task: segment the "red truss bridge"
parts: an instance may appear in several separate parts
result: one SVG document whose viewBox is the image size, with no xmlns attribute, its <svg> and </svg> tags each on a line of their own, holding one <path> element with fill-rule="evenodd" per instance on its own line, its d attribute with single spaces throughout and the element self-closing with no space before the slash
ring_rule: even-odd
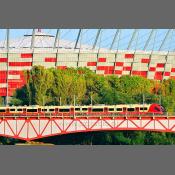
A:
<svg viewBox="0 0 175 175">
<path fill-rule="evenodd" d="M 175 115 L 161 114 L 155 114 L 157 115 L 151 114 L 141 115 L 120 114 L 116 115 L 88 115 L 82 116 L 84 115 L 78 116 L 59 116 L 48 114 L 50 115 L 33 115 L 27 116 L 23 115 L 9 116 L 0 116 L 0 135 L 2 136 L 29 141 L 41 138 L 64 134 L 76 133 L 80 132 L 103 131 L 125 130 L 146 131 L 171 132 L 175 132 Z"/>
</svg>

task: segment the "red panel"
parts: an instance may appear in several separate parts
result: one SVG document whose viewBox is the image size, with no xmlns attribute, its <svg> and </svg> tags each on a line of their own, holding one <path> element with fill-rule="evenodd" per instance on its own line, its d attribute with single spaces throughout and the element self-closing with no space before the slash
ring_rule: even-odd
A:
<svg viewBox="0 0 175 175">
<path fill-rule="evenodd" d="M 175 72 L 175 68 L 173 68 L 172 67 L 171 72 Z"/>
<path fill-rule="evenodd" d="M 7 62 L 7 58 L 0 58 L 0 62 Z"/>
<path fill-rule="evenodd" d="M 6 81 L 6 78 L 0 78 L 0 83 L 6 83 L 7 79 Z"/>
<path fill-rule="evenodd" d="M 105 70 L 114 70 L 114 66 L 105 66 Z"/>
<path fill-rule="evenodd" d="M 96 66 L 97 64 L 97 62 L 87 62 L 87 66 Z"/>
<path fill-rule="evenodd" d="M 165 71 L 164 76 L 170 76 L 170 72 L 166 72 Z"/>
<path fill-rule="evenodd" d="M 134 58 L 134 54 L 125 54 L 125 58 Z"/>
<path fill-rule="evenodd" d="M 9 74 L 12 75 L 20 75 L 18 74 L 22 75 L 25 73 L 22 71 L 10 70 L 9 69 Z"/>
<path fill-rule="evenodd" d="M 56 62 L 56 58 L 45 58 L 45 62 Z"/>
<path fill-rule="evenodd" d="M 9 62 L 9 66 L 32 66 L 32 63 L 30 62 Z"/>
<path fill-rule="evenodd" d="M 131 71 L 131 66 L 127 66 L 122 68 L 124 69 L 122 70 L 127 71 Z"/>
<path fill-rule="evenodd" d="M 0 79 L 6 79 L 7 78 L 7 74 L 0 74 Z"/>
<path fill-rule="evenodd" d="M 21 58 L 32 58 L 33 54 L 31 53 L 22 53 L 21 56 Z"/>
<path fill-rule="evenodd" d="M 0 88 L 0 93 L 6 93 L 7 88 Z"/>
<path fill-rule="evenodd" d="M 122 62 L 116 62 L 116 66 L 123 66 L 124 63 Z"/>
<path fill-rule="evenodd" d="M 157 63 L 157 67 L 163 68 L 165 64 L 163 63 Z"/>
<path fill-rule="evenodd" d="M 155 72 L 155 77 L 153 77 L 157 80 L 162 80 L 163 78 L 163 72 Z"/>
<path fill-rule="evenodd" d="M 147 76 L 147 71 L 141 71 L 140 77 L 141 76 L 146 78 Z"/>
<path fill-rule="evenodd" d="M 120 70 L 115 70 L 114 73 L 120 75 L 122 74 L 122 71 Z"/>
<path fill-rule="evenodd" d="M 104 74 L 114 74 L 114 70 L 105 70 Z"/>
<path fill-rule="evenodd" d="M 132 71 L 132 75 L 136 75 L 141 76 L 146 78 L 147 76 L 147 71 Z"/>
<path fill-rule="evenodd" d="M 63 70 L 64 70 L 68 67 L 66 66 L 59 66 L 56 68 Z"/>
<path fill-rule="evenodd" d="M 150 59 L 148 58 L 142 58 L 141 63 L 149 63 L 150 61 Z"/>
<path fill-rule="evenodd" d="M 97 70 L 105 70 L 106 68 L 106 66 L 97 66 Z"/>
<path fill-rule="evenodd" d="M 21 82 L 16 82 L 18 81 L 14 82 L 8 82 L 8 86 L 9 88 L 13 88 L 16 89 L 14 88 L 19 88 L 23 86 L 25 84 Z"/>
<path fill-rule="evenodd" d="M 8 71 L 0 71 L 0 75 L 4 75 L 5 74 L 6 76 L 7 72 Z"/>
<path fill-rule="evenodd" d="M 131 71 L 132 75 L 140 75 L 140 71 L 132 71 L 132 73 Z"/>
<path fill-rule="evenodd" d="M 155 67 L 151 67 L 150 66 L 149 71 L 155 71 L 157 69 Z"/>
<path fill-rule="evenodd" d="M 106 62 L 106 58 L 98 58 L 98 62 Z"/>
</svg>

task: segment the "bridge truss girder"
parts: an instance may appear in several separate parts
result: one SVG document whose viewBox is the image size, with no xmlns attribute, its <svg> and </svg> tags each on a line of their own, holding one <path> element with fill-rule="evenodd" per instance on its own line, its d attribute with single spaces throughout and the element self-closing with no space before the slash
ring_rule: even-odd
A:
<svg viewBox="0 0 175 175">
<path fill-rule="evenodd" d="M 165 118 L 167 117 L 151 117 L 147 116 L 142 118 L 136 117 L 135 118 L 131 117 L 113 117 L 109 118 L 103 117 L 99 117 L 93 118 L 89 117 L 86 119 L 85 117 L 69 118 L 44 117 L 38 118 L 31 117 L 9 118 L 0 118 L 0 135 L 2 136 L 14 138 L 28 141 L 51 136 L 57 135 L 74 133 L 81 132 L 100 131 L 105 130 L 137 130 L 150 131 L 171 132 L 175 132 L 175 117 Z"/>
</svg>

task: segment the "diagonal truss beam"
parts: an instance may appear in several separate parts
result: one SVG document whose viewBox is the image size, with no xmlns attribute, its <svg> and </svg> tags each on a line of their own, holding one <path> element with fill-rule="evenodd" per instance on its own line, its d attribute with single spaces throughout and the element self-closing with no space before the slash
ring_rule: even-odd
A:
<svg viewBox="0 0 175 175">
<path fill-rule="evenodd" d="M 98 29 L 96 37 L 94 42 L 92 50 L 93 49 L 95 49 L 97 43 L 101 30 L 102 29 Z"/>
<path fill-rule="evenodd" d="M 148 38 L 143 49 L 144 50 L 146 50 L 152 37 L 154 33 L 155 29 L 152 29 Z"/>
<path fill-rule="evenodd" d="M 30 48 L 33 49 L 34 48 L 35 36 L 35 29 L 33 29 L 32 33 L 31 46 Z"/>
<path fill-rule="evenodd" d="M 162 42 L 160 46 L 159 51 L 161 50 L 167 40 L 168 37 L 171 31 L 171 29 L 169 29 L 166 34 L 165 37 Z"/>
<path fill-rule="evenodd" d="M 59 38 L 60 33 L 60 29 L 57 29 L 56 35 L 54 43 L 54 48 L 58 47 L 57 46 L 57 42 Z"/>
<path fill-rule="evenodd" d="M 113 47 L 115 43 L 115 42 L 120 30 L 118 29 L 117 29 L 112 42 L 110 48 L 111 51 Z"/>
<path fill-rule="evenodd" d="M 137 33 L 138 29 L 135 29 L 130 40 L 128 45 L 127 50 L 129 50 L 132 44 L 133 40 L 134 40 Z"/>
<path fill-rule="evenodd" d="M 76 41 L 74 49 L 78 48 L 77 47 L 78 42 L 81 34 L 82 29 L 79 29 L 79 30 Z"/>
</svg>

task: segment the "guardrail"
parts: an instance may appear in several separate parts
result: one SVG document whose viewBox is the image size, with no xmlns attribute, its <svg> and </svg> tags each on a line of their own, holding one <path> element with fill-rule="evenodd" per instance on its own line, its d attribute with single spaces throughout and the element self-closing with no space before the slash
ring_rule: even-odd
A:
<svg viewBox="0 0 175 175">
<path fill-rule="evenodd" d="M 53 118 L 51 117 L 62 118 L 68 117 L 73 118 L 78 118 L 87 117 L 85 118 L 91 117 L 89 118 L 98 117 L 105 117 L 103 118 L 111 117 L 115 118 L 120 117 L 130 118 L 135 117 L 142 118 L 151 117 L 155 118 L 157 117 L 162 118 L 166 117 L 170 118 L 171 117 L 175 117 L 175 113 L 171 113 L 165 112 L 167 113 L 159 114 L 155 113 L 137 114 L 127 113 L 123 114 L 119 113 L 114 113 L 110 114 L 104 113 L 100 113 L 92 114 L 94 113 L 86 114 L 80 113 L 72 115 L 64 114 L 51 113 L 35 114 L 4 114 L 0 114 L 0 118 L 35 118 L 46 117 Z"/>
</svg>

